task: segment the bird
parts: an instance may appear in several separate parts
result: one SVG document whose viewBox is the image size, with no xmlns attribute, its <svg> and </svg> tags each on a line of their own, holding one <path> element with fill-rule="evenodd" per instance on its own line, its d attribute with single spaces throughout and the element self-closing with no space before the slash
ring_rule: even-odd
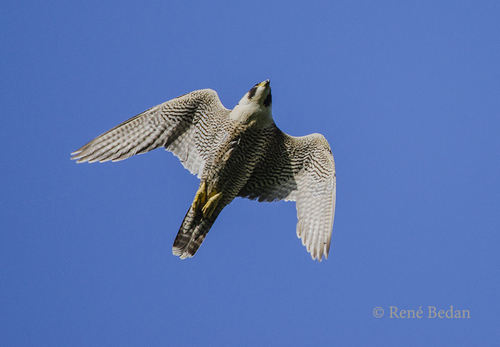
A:
<svg viewBox="0 0 500 347">
<path fill-rule="evenodd" d="M 99 136 L 71 154 L 76 163 L 118 161 L 162 147 L 179 158 L 184 167 L 200 179 L 199 187 L 179 229 L 172 248 L 173 254 L 183 259 L 193 257 L 222 210 L 237 197 L 266 202 L 283 200 L 296 202 L 297 220 L 296 233 L 314 260 L 327 259 L 330 247 L 336 203 L 336 175 L 334 158 L 329 144 L 323 135 L 316 133 L 300 137 L 290 136 L 279 129 L 275 124 L 272 113 L 272 99 L 270 81 L 266 80 L 252 87 L 232 110 L 223 106 L 216 91 L 209 89 L 202 89 L 185 94 L 144 111 Z"/>
</svg>

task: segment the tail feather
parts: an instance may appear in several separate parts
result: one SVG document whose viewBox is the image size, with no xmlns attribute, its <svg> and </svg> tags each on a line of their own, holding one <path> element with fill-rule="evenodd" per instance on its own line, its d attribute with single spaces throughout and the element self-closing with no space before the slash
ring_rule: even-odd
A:
<svg viewBox="0 0 500 347">
<path fill-rule="evenodd" d="M 199 210 L 196 214 L 191 205 L 186 215 L 174 241 L 172 251 L 174 255 L 178 256 L 182 259 L 193 257 L 202 243 L 217 217 L 218 213 L 214 213 L 211 217 L 207 219 L 203 218 L 203 214 Z"/>
</svg>

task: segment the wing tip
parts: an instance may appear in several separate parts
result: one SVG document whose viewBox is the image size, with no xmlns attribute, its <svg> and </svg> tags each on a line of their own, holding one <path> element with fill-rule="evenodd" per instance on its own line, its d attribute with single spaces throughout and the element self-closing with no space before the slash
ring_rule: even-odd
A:
<svg viewBox="0 0 500 347">
<path fill-rule="evenodd" d="M 310 253 L 312 260 L 317 260 L 318 262 L 322 262 L 323 259 L 327 260 L 328 258 L 328 251 L 329 250 L 325 249 L 318 251 L 317 248 L 315 248 L 307 251 Z"/>
</svg>

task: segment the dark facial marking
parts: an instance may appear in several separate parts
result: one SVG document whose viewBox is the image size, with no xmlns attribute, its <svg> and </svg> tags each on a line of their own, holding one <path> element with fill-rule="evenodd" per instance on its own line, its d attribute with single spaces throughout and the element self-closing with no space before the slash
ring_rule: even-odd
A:
<svg viewBox="0 0 500 347">
<path fill-rule="evenodd" d="M 257 86 L 254 86 L 248 93 L 248 99 L 253 99 L 251 98 L 255 95 L 257 88 Z"/>
<path fill-rule="evenodd" d="M 265 107 L 269 107 L 271 105 L 272 101 L 272 96 L 270 91 L 269 93 L 265 99 L 263 103 L 263 104 Z"/>
</svg>

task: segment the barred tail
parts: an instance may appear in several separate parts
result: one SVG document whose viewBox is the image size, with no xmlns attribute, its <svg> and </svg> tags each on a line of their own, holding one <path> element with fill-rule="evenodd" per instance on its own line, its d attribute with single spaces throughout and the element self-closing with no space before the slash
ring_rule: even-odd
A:
<svg viewBox="0 0 500 347">
<path fill-rule="evenodd" d="M 189 257 L 193 257 L 202 243 L 217 217 L 218 213 L 214 213 L 211 217 L 207 219 L 203 218 L 201 211 L 195 212 L 191 205 L 186 215 L 174 241 L 172 251 L 174 255 L 178 256 L 182 259 Z"/>
</svg>

